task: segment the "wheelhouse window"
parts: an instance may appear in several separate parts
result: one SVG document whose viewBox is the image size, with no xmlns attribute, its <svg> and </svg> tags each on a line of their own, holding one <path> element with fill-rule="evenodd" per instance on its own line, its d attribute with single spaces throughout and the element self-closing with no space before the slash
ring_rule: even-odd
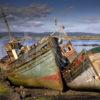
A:
<svg viewBox="0 0 100 100">
<path fill-rule="evenodd" d="M 68 50 L 71 51 L 71 47 L 68 46 Z"/>
</svg>

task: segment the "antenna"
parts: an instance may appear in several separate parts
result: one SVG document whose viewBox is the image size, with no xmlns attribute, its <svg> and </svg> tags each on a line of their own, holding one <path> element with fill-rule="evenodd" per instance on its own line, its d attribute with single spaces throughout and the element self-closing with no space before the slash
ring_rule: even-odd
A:
<svg viewBox="0 0 100 100">
<path fill-rule="evenodd" d="M 61 25 L 60 28 L 60 32 L 64 34 L 66 36 L 68 36 L 67 32 L 65 32 L 64 28 L 65 30 L 65 26 L 63 25 Z"/>
<path fill-rule="evenodd" d="M 57 27 L 58 28 L 59 27 L 58 31 L 56 31 L 60 33 L 59 36 L 63 37 L 63 36 L 67 36 L 68 37 L 67 31 L 66 33 L 64 29 L 65 29 L 65 26 L 60 24 L 60 23 L 58 23 L 57 17 L 54 17 L 54 23 L 55 23 L 55 27 Z M 55 34 L 55 32 L 53 32 L 52 34 L 50 34 L 51 36 Z M 64 35 L 62 36 L 62 35 Z M 62 33 L 62 34 L 61 34 Z"/>
<path fill-rule="evenodd" d="M 58 24 L 57 17 L 54 18 L 55 22 L 55 26 L 59 25 Z"/>
<path fill-rule="evenodd" d="M 58 24 L 58 22 L 57 17 L 54 17 L 54 22 L 55 28 L 57 28 Z M 50 34 L 51 36 L 55 34 L 55 32 L 54 32 Z M 58 30 L 56 30 L 56 31 L 57 31 Z"/>
<path fill-rule="evenodd" d="M 1 18 L 3 18 L 7 28 L 9 35 L 10 40 L 11 42 L 12 38 L 9 25 L 7 20 L 6 17 L 5 13 L 4 12 L 3 8 L 0 8 L 0 9 L 2 16 Z"/>
</svg>

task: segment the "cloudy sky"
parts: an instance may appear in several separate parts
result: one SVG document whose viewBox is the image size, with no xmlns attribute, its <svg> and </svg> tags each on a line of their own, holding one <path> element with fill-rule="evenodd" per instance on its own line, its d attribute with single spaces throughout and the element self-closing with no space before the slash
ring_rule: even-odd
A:
<svg viewBox="0 0 100 100">
<path fill-rule="evenodd" d="M 55 27 L 55 17 L 57 20 L 57 25 L 59 26 L 63 25 L 65 26 L 65 30 L 69 32 L 83 32 L 100 33 L 100 0 L 0 0 L 0 8 L 1 6 L 4 10 L 7 16 L 7 20 L 8 19 L 11 31 L 23 32 L 42 32 L 55 31 L 59 29 L 56 25 Z M 4 23 L 2 17 L 0 20 L 0 31 L 7 31 Z"/>
</svg>

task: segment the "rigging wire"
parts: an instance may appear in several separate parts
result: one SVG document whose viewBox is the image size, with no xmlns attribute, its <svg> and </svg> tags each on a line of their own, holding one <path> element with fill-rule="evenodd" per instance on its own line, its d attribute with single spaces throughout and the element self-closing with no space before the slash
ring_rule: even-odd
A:
<svg viewBox="0 0 100 100">
<path fill-rule="evenodd" d="M 11 36 L 10 28 L 8 22 L 6 18 L 6 16 L 4 12 L 3 8 L 0 8 L 1 14 L 2 14 L 2 18 L 3 18 L 6 25 L 7 30 L 8 30 L 10 42 L 12 39 L 12 34 Z"/>
</svg>

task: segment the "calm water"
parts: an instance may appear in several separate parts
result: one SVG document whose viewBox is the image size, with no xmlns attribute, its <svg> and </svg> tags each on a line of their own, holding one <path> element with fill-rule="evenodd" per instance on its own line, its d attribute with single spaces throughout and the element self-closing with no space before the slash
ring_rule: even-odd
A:
<svg viewBox="0 0 100 100">
<path fill-rule="evenodd" d="M 77 45 L 88 44 L 99 44 L 100 46 L 100 40 L 74 40 L 72 41 L 73 45 Z M 4 45 L 8 42 L 8 38 L 4 37 L 6 38 L 0 39 L 0 58 L 4 57 L 6 54 Z M 89 50 L 90 49 L 94 47 L 92 46 L 75 46 L 75 49 L 79 52 L 83 49 Z M 32 40 L 28 40 L 30 41 L 24 42 L 23 43 L 24 45 L 28 44 L 26 45 L 31 45 L 35 42 L 37 41 Z"/>
<path fill-rule="evenodd" d="M 100 47 L 100 40 L 75 40 L 71 42 L 74 44 L 72 45 L 78 45 L 87 44 L 85 45 L 98 44 Z M 87 50 L 91 49 L 92 48 L 97 46 L 75 46 L 75 49 L 79 52 L 84 49 Z"/>
</svg>

